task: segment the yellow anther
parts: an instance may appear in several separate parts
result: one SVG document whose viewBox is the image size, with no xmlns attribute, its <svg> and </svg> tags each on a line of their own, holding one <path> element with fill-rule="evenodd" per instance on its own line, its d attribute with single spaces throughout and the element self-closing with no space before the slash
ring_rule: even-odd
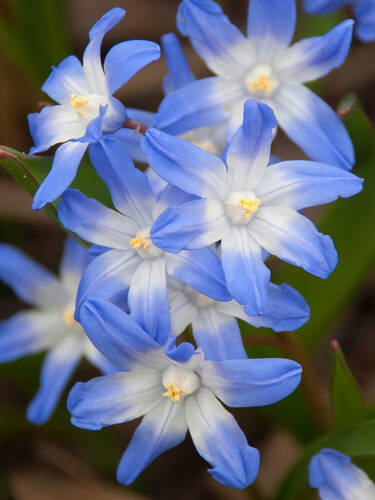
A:
<svg viewBox="0 0 375 500">
<path fill-rule="evenodd" d="M 175 388 L 172 384 L 168 384 L 164 387 L 168 390 L 166 392 L 162 393 L 162 396 L 166 397 L 170 397 L 170 399 L 174 402 L 179 402 L 180 400 L 180 396 L 186 393 L 186 389 L 179 389 Z"/>
<path fill-rule="evenodd" d="M 213 153 L 213 149 L 212 146 L 206 143 L 197 141 L 198 142 L 191 141 L 191 145 L 192 144 L 199 147 L 201 149 L 210 153 Z"/>
<path fill-rule="evenodd" d="M 72 327 L 77 324 L 76 320 L 74 318 L 74 308 L 70 307 L 65 307 L 67 308 L 64 308 L 62 313 L 63 317 L 63 320 L 66 326 L 71 327 Z"/>
<path fill-rule="evenodd" d="M 81 96 L 77 97 L 73 92 L 70 96 L 70 106 L 73 107 L 77 114 L 82 115 L 84 106 L 91 100 L 89 99 Z"/>
<path fill-rule="evenodd" d="M 140 234 L 137 234 L 136 237 L 130 240 L 130 245 L 131 245 L 133 249 L 137 249 L 142 248 L 146 249 L 150 248 L 151 244 L 150 241 L 145 240 Z"/>
<path fill-rule="evenodd" d="M 250 84 L 250 89 L 254 91 L 263 91 L 267 93 L 271 92 L 271 86 L 269 80 L 265 74 L 265 73 L 261 72 L 258 77 L 253 81 Z"/>
<path fill-rule="evenodd" d="M 247 218 L 257 211 L 259 206 L 260 206 L 261 202 L 262 201 L 257 198 L 250 198 L 244 199 L 246 198 L 240 198 L 239 203 L 242 207 L 244 210 L 244 216 Z"/>
</svg>

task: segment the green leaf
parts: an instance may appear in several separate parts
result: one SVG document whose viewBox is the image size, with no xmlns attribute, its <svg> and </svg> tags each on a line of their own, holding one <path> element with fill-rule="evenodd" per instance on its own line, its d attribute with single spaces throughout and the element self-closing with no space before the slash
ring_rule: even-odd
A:
<svg viewBox="0 0 375 500">
<path fill-rule="evenodd" d="M 331 341 L 331 397 L 334 414 L 335 424 L 337 428 L 341 429 L 349 426 L 366 419 L 367 415 L 366 407 L 362 395 L 360 388 L 357 383 L 348 366 L 342 351 L 337 341 Z"/>
<path fill-rule="evenodd" d="M 340 199 L 327 206 L 321 218 L 317 223 L 318 230 L 331 236 L 338 251 L 339 261 L 337 268 L 327 280 L 323 281 L 296 267 L 288 266 L 283 267 L 276 275 L 277 282 L 286 282 L 295 287 L 304 297 L 311 309 L 311 320 L 299 330 L 299 337 L 307 348 L 317 348 L 320 344 L 329 334 L 329 330 L 364 281 L 375 264 L 375 206 L 373 193 L 375 192 L 375 134 L 370 122 L 356 103 L 351 98 L 350 103 L 347 99 L 344 103 L 345 109 L 341 109 L 341 114 L 346 114 L 345 123 L 353 140 L 356 152 L 357 161 L 354 169 L 354 173 L 365 179 L 363 192 L 349 199 Z"/>
<path fill-rule="evenodd" d="M 323 447 L 332 448 L 348 455 L 357 461 L 375 455 L 375 419 L 358 424 L 343 431 L 339 431 L 322 437 L 315 441 L 306 448 L 302 456 L 295 464 L 282 482 L 278 492 L 275 497 L 275 500 L 307 500 L 312 497 L 315 491 L 308 486 L 308 467 L 311 457 Z"/>
</svg>

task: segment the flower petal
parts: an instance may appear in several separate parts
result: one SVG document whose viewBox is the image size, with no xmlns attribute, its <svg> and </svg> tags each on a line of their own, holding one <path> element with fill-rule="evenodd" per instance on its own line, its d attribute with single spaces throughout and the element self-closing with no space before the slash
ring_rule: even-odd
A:
<svg viewBox="0 0 375 500">
<path fill-rule="evenodd" d="M 333 11 L 342 7 L 347 4 L 352 3 L 353 0 L 304 0 L 304 8 L 308 13 L 313 14 L 325 14 Z"/>
<path fill-rule="evenodd" d="M 104 427 L 130 421 L 147 413 L 162 399 L 162 387 L 161 372 L 153 369 L 145 369 L 126 373 L 122 372 L 95 378 L 86 383 L 76 383 L 69 395 L 67 403 L 68 410 L 71 414 L 71 420 L 72 424 L 83 429 L 98 430 Z"/>
<path fill-rule="evenodd" d="M 296 20 L 296 0 L 262 0 L 250 0 L 248 16 L 248 36 L 250 41 L 255 48 L 257 56 L 257 60 L 264 64 L 265 63 L 273 62 L 275 57 L 281 49 L 287 47 L 290 43 L 294 35 Z"/>
<path fill-rule="evenodd" d="M 174 290 L 169 292 L 169 298 L 171 321 L 171 332 L 177 336 L 183 332 L 197 317 L 199 313 L 198 308 L 190 301 L 188 297 L 184 292 Z"/>
<path fill-rule="evenodd" d="M 75 142 L 67 142 L 59 147 L 56 151 L 50 171 L 36 192 L 33 199 L 32 208 L 37 211 L 42 208 L 48 203 L 55 201 L 60 195 L 66 191 L 76 176 L 77 170 L 82 159 L 87 149 L 87 143 Z"/>
<path fill-rule="evenodd" d="M 202 387 L 197 393 L 188 398 L 185 404 L 185 412 L 189 430 L 195 446 L 200 455 L 211 464 L 213 468 L 208 470 L 215 480 L 232 488 L 242 489 L 252 484 L 258 474 L 259 464 L 259 451 L 248 445 L 246 438 L 234 418 L 217 400 L 209 389 Z"/>
<path fill-rule="evenodd" d="M 196 80 L 196 79 L 189 66 L 180 43 L 177 37 L 174 33 L 169 33 L 161 36 L 161 41 L 168 68 L 168 73 L 164 79 L 163 86 L 165 94 L 167 94 L 184 86 Z"/>
<path fill-rule="evenodd" d="M 177 253 L 184 249 L 196 249 L 211 245 L 222 238 L 227 231 L 229 226 L 224 212 L 222 203 L 212 199 L 201 199 L 194 201 L 184 203 L 176 207 L 171 207 L 166 210 L 157 218 L 152 227 L 150 232 L 153 243 L 157 246 L 168 252 Z"/>
<path fill-rule="evenodd" d="M 299 266 L 314 275 L 323 278 L 327 278 L 337 265 L 337 254 L 330 236 L 319 233 L 312 222 L 294 210 L 282 207 L 261 207 L 249 227 L 250 234 L 263 248 L 289 263 Z"/>
<path fill-rule="evenodd" d="M 267 168 L 263 182 L 258 188 L 257 195 L 261 200 L 263 206 L 281 206 L 288 207 L 298 210 L 308 207 L 328 203 L 334 201 L 339 197 L 346 198 L 358 193 L 362 190 L 363 179 L 360 178 L 341 168 L 316 162 L 302 161 L 280 162 Z"/>
<path fill-rule="evenodd" d="M 267 358 L 263 359 L 237 359 L 217 361 L 206 361 L 203 365 L 201 373 L 202 381 L 225 404 L 231 407 L 263 406 L 273 404 L 283 399 L 293 392 L 300 383 L 302 370 L 301 366 L 294 361 L 280 358 Z"/>
<path fill-rule="evenodd" d="M 345 20 L 323 36 L 308 38 L 302 40 L 286 50 L 276 61 L 275 68 L 283 81 L 290 83 L 301 83 L 317 79 L 328 73 L 333 69 L 339 66 L 345 61 L 351 44 L 354 20 Z"/>
<path fill-rule="evenodd" d="M 220 199 L 224 197 L 228 191 L 227 170 L 225 165 L 220 158 L 186 141 L 152 128 L 147 131 L 142 146 L 147 155 L 150 165 L 157 173 L 161 178 L 179 188 L 192 194 L 202 197 L 210 197 Z"/>
<path fill-rule="evenodd" d="M 271 130 L 277 126 L 276 119 L 272 110 L 266 105 L 253 100 L 249 100 L 245 102 L 244 111 L 243 123 L 229 143 L 226 155 L 226 162 L 228 166 L 229 172 L 230 185 L 232 190 L 243 190 L 256 188 L 263 178 L 270 158 L 270 152 L 273 135 Z"/>
<path fill-rule="evenodd" d="M 75 240 L 71 237 L 68 237 L 65 241 L 63 255 L 60 264 L 60 275 L 63 283 L 69 290 L 77 290 L 82 274 L 87 266 L 89 261 L 89 255 L 87 250 Z"/>
<path fill-rule="evenodd" d="M 40 387 L 36 395 L 30 403 L 27 410 L 27 420 L 36 425 L 40 425 L 44 423 L 48 420 L 55 408 L 61 395 L 64 390 L 67 383 L 81 358 L 80 339 L 74 335 L 69 335 L 52 350 L 46 357 L 43 363 L 40 378 Z"/>
<path fill-rule="evenodd" d="M 227 287 L 230 294 L 241 304 L 246 305 L 247 311 L 253 315 L 267 312 L 268 308 L 268 301 L 267 288 L 270 278 L 270 272 L 263 261 L 261 248 L 257 242 L 250 236 L 245 226 L 232 226 L 226 234 L 222 241 L 221 247 L 222 251 L 222 263 L 226 279 Z"/>
<path fill-rule="evenodd" d="M 133 482 L 140 473 L 157 457 L 162 453 L 178 445 L 185 439 L 187 428 L 183 405 L 166 400 L 161 402 L 145 415 L 141 423 L 137 428 L 130 443 L 123 456 L 118 467 L 117 474 L 117 480 L 122 484 L 128 485 Z"/>
<path fill-rule="evenodd" d="M 359 39 L 364 42 L 369 42 L 375 40 L 375 6 L 373 0 L 360 0 L 354 3 L 354 13 L 357 19 L 356 34 Z"/>
<path fill-rule="evenodd" d="M 117 249 L 129 250 L 130 246 L 130 239 L 134 237 L 138 228 L 134 221 L 115 211 L 105 206 L 96 200 L 86 196 L 76 189 L 71 189 L 65 192 L 58 205 L 58 211 L 59 217 L 63 225 L 68 229 L 74 232 L 87 241 L 100 245 Z"/>
<path fill-rule="evenodd" d="M 206 360 L 215 360 L 248 358 L 243 345 L 240 331 L 236 320 L 219 312 L 213 307 L 199 309 L 199 314 L 197 318 L 192 321 L 193 334 L 197 344 L 204 352 Z"/>
<path fill-rule="evenodd" d="M 302 85 L 283 85 L 274 97 L 273 104 L 277 119 L 287 135 L 311 157 L 315 160 L 350 169 L 355 162 L 353 145 L 346 129 L 335 112 L 319 97 Z"/>
<path fill-rule="evenodd" d="M 237 78 L 243 75 L 247 67 L 251 65 L 255 60 L 255 56 L 253 48 L 242 34 L 229 20 L 224 14 L 219 4 L 211 0 L 183 0 L 179 7 L 177 17 L 177 26 L 182 34 L 189 37 L 192 44 L 197 53 L 202 57 L 210 69 L 215 73 L 226 78 Z"/>
</svg>

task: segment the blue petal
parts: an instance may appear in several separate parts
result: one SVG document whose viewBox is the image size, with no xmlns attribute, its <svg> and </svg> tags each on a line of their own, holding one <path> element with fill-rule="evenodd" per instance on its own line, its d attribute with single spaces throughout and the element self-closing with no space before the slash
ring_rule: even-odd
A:
<svg viewBox="0 0 375 500">
<path fill-rule="evenodd" d="M 357 36 L 361 41 L 365 42 L 369 42 L 375 40 L 375 3 L 371 0 L 360 0 L 354 3 L 354 12 L 357 19 L 357 27 L 356 32 Z"/>
<path fill-rule="evenodd" d="M 247 355 L 243 345 L 240 331 L 236 320 L 220 313 L 213 307 L 200 309 L 198 317 L 192 323 L 193 334 L 197 344 L 203 350 L 206 360 L 239 359 L 243 358 L 247 359 Z"/>
<path fill-rule="evenodd" d="M 268 299 L 267 288 L 270 278 L 270 271 L 263 262 L 261 248 L 257 242 L 249 235 L 245 226 L 232 226 L 230 230 L 225 236 L 222 241 L 222 263 L 226 279 L 227 287 L 229 292 L 235 300 L 241 304 L 245 305 L 248 314 L 255 315 L 267 312 L 268 308 Z"/>
<path fill-rule="evenodd" d="M 182 281 L 201 293 L 215 300 L 223 301 L 227 301 L 231 299 L 226 286 L 224 273 L 219 259 L 215 253 L 209 248 L 203 248 L 201 249 L 181 252 L 177 255 L 167 255 L 167 272 L 172 276 Z"/>
<path fill-rule="evenodd" d="M 159 374 L 154 370 L 144 370 L 140 372 L 121 372 L 106 376 L 95 378 L 86 383 L 77 383 L 70 392 L 67 403 L 68 409 L 72 416 L 71 420 L 72 424 L 78 427 L 91 430 L 98 430 L 106 426 L 122 423 L 139 417 L 150 411 L 161 400 L 162 386 Z"/>
<path fill-rule="evenodd" d="M 276 63 L 276 70 L 281 76 L 283 80 L 289 83 L 300 83 L 314 80 L 326 74 L 343 63 L 347 56 L 351 43 L 354 20 L 345 20 L 323 36 L 304 39 L 291 47 L 285 53 Z"/>
<path fill-rule="evenodd" d="M 128 305 L 131 312 L 131 317 L 154 339 L 160 344 L 164 344 L 168 337 L 171 328 L 166 278 L 165 261 L 163 257 L 158 259 L 145 259 L 138 267 L 131 280 L 128 298 Z"/>
<path fill-rule="evenodd" d="M 134 120 L 149 127 L 152 127 L 155 114 L 154 112 L 141 110 L 142 109 L 131 108 L 127 107 L 126 109 L 128 117 L 129 118 Z M 142 138 L 142 134 L 139 134 L 139 137 Z"/>
<path fill-rule="evenodd" d="M 136 73 L 145 66 L 160 58 L 160 49 L 159 45 L 151 41 L 139 40 L 132 40 L 120 43 L 111 48 L 104 60 L 104 71 L 108 82 L 109 92 L 112 94 L 125 84 Z"/>
<path fill-rule="evenodd" d="M 213 468 L 208 470 L 213 477 L 222 484 L 233 488 L 242 489 L 252 484 L 258 474 L 259 464 L 259 451 L 248 445 L 246 438 L 231 414 L 227 412 L 207 388 L 201 388 L 198 392 L 186 400 L 185 411 L 190 433 L 195 446 L 200 455 L 211 464 Z"/>
<path fill-rule="evenodd" d="M 79 191 L 74 189 L 69 189 L 63 196 L 58 204 L 58 211 L 59 219 L 66 228 L 74 232 L 87 241 L 108 247 L 127 250 L 130 248 L 130 239 L 134 237 L 138 229 L 136 224 L 132 220 L 113 210 L 105 206 L 96 200 L 87 197 Z"/>
<path fill-rule="evenodd" d="M 89 259 L 89 255 L 87 250 L 75 240 L 71 237 L 68 237 L 65 241 L 64 245 L 64 249 L 62 259 L 60 263 L 60 275 L 65 282 L 74 281 L 74 280 L 79 281 L 83 272 L 88 264 Z"/>
<path fill-rule="evenodd" d="M 213 72 L 227 78 L 235 78 L 241 76 L 248 66 L 254 62 L 254 53 L 249 43 L 240 31 L 232 24 L 224 14 L 219 4 L 211 0 L 183 0 L 179 7 L 177 17 L 177 26 L 182 34 L 189 37 L 192 44 L 197 53 L 202 57 Z"/>
<path fill-rule="evenodd" d="M 201 373 L 202 381 L 217 397 L 230 407 L 240 407 L 263 406 L 273 404 L 283 399 L 293 392 L 300 383 L 302 370 L 301 366 L 293 360 L 274 358 L 266 358 L 264 359 L 246 359 L 230 360 L 208 361 L 204 363 Z"/>
<path fill-rule="evenodd" d="M 317 454 L 312 457 L 309 466 L 309 482 L 311 487 L 317 488 L 321 486 L 326 482 L 335 481 L 335 476 L 344 484 L 346 483 L 346 478 L 349 471 L 347 465 L 351 463 L 350 457 L 332 449 L 326 448 L 322 448 Z M 338 476 L 336 474 L 331 478 L 326 474 L 334 471 L 339 473 Z"/>
<path fill-rule="evenodd" d="M 129 370 L 135 363 L 141 363 L 148 367 L 155 368 L 163 367 L 162 361 L 168 363 L 168 359 L 164 354 L 163 350 L 157 342 L 149 335 L 129 316 L 120 309 L 109 302 L 98 299 L 88 300 L 81 310 L 80 320 L 88 336 L 97 349 L 117 367 L 122 370 Z"/>
<path fill-rule="evenodd" d="M 177 36 L 173 33 L 169 33 L 162 36 L 161 39 L 162 46 L 166 59 L 169 72 L 164 79 L 163 86 L 165 94 L 167 94 L 184 86 L 196 80 L 196 79 L 189 66 Z"/>
<path fill-rule="evenodd" d="M 347 169 L 351 168 L 355 161 L 353 145 L 346 129 L 335 112 L 321 99 L 307 88 L 299 84 L 282 86 L 273 101 L 275 113 L 280 125 L 289 137 L 309 155 L 312 159 Z"/>
<path fill-rule="evenodd" d="M 170 335 L 168 340 L 165 345 L 164 350 L 168 357 L 179 363 L 187 363 L 193 356 L 200 352 L 190 343 L 188 342 L 183 342 L 176 346 L 176 342 L 177 338 L 173 335 Z"/>
<path fill-rule="evenodd" d="M 40 378 L 41 385 L 38 392 L 29 405 L 27 411 L 27 419 L 32 423 L 36 425 L 40 425 L 46 422 L 53 412 L 66 385 L 77 365 L 81 357 L 80 344 L 80 340 L 74 336 L 70 336 L 57 345 L 47 356 L 42 366 Z"/>
<path fill-rule="evenodd" d="M 118 293 L 126 291 L 137 268 L 141 262 L 141 258 L 133 250 L 125 251 L 110 250 L 93 259 L 86 269 L 83 275 L 78 289 L 76 307 L 76 319 L 79 319 L 82 305 L 90 298 L 110 299 Z"/>
<path fill-rule="evenodd" d="M 171 206 L 177 206 L 185 202 L 192 201 L 199 198 L 186 192 L 170 184 L 166 184 L 166 186 L 158 193 L 157 198 L 157 204 L 153 214 L 155 217 Z M 152 187 L 154 191 L 157 191 L 160 185 Z"/>
<path fill-rule="evenodd" d="M 32 208 L 38 210 L 44 207 L 47 203 L 51 203 L 57 199 L 70 185 L 76 176 L 77 170 L 87 148 L 87 144 L 78 142 L 67 142 L 59 147 L 56 151 L 50 172 L 48 174 L 38 189 L 33 199 Z"/>
<path fill-rule="evenodd" d="M 259 0 L 250 0 L 248 18 L 248 36 L 250 40 L 255 47 L 258 59 L 261 63 L 273 62 L 274 57 L 280 49 L 289 45 L 294 35 L 296 20 L 296 0 Z"/>
<path fill-rule="evenodd" d="M 216 198 L 224 196 L 228 192 L 227 173 L 225 165 L 218 157 L 186 141 L 162 132 L 156 129 L 150 129 L 146 132 L 142 147 L 147 154 L 150 165 L 162 179 L 192 194 L 203 197 L 207 196 Z"/>
<path fill-rule="evenodd" d="M 300 210 L 307 207 L 328 203 L 334 201 L 339 197 L 347 198 L 356 194 L 362 190 L 364 180 L 341 168 L 316 162 L 302 161 L 291 161 L 278 163 L 267 168 L 263 183 L 258 187 L 257 194 L 262 201 L 262 205 L 275 206 L 283 206 L 292 208 L 296 210 Z"/>
<path fill-rule="evenodd" d="M 2 243 L 0 246 L 0 279 L 4 282 L 24 301 L 33 305 L 56 305 L 56 299 L 63 300 L 63 291 L 55 276 L 34 261 L 18 249 L 10 245 Z"/>
<path fill-rule="evenodd" d="M 231 117 L 226 107 L 226 103 L 236 99 L 243 94 L 242 82 L 230 81 L 222 81 L 215 77 L 209 77 L 191 83 L 173 92 L 164 98 L 159 108 L 154 120 L 154 127 L 173 135 L 178 135 L 195 128 L 212 125 Z"/>
<path fill-rule="evenodd" d="M 304 0 L 304 8 L 308 13 L 313 14 L 325 14 L 333 11 L 342 7 L 347 4 L 352 2 L 354 0 Z"/>
<path fill-rule="evenodd" d="M 108 109 L 108 105 L 100 106 L 98 116 L 93 119 L 88 125 L 83 136 L 71 140 L 75 142 L 86 143 L 95 143 L 100 140 L 103 136 L 103 120 Z"/>
<path fill-rule="evenodd" d="M 99 175 L 107 185 L 111 193 L 112 200 L 116 208 L 124 214 L 136 221 L 141 226 L 146 226 L 151 224 L 152 218 L 152 212 L 155 203 L 153 194 L 146 175 L 142 172 L 135 168 L 127 150 L 126 143 L 123 139 L 126 134 L 126 130 L 119 130 L 119 131 L 106 137 L 98 143 L 91 146 L 89 151 L 92 162 Z"/>
<path fill-rule="evenodd" d="M 184 249 L 196 249 L 211 245 L 217 241 L 221 240 L 226 233 L 228 228 L 228 222 L 224 213 L 222 203 L 212 199 L 203 199 L 184 203 L 176 207 L 170 207 L 161 214 L 155 221 L 150 232 L 152 242 L 157 246 L 168 252 L 177 253 Z"/>
<path fill-rule="evenodd" d="M 145 416 L 141 423 L 137 428 L 130 443 L 123 456 L 118 467 L 117 474 L 117 479 L 121 484 L 130 485 L 142 471 L 157 457 L 162 453 L 178 445 L 185 439 L 187 427 L 184 412 L 184 406 L 180 404 L 176 404 L 168 400 L 160 403 Z"/>
</svg>

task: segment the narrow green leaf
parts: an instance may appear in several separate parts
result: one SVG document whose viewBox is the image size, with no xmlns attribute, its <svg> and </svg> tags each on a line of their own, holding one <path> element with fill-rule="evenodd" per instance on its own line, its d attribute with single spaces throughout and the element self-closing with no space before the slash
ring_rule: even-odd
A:
<svg viewBox="0 0 375 500">
<path fill-rule="evenodd" d="M 336 427 L 340 429 L 353 425 L 358 422 L 365 420 L 367 416 L 366 408 L 360 388 L 349 368 L 347 364 L 343 353 L 337 341 L 331 341 L 331 399 L 334 412 L 334 418 Z"/>
</svg>

